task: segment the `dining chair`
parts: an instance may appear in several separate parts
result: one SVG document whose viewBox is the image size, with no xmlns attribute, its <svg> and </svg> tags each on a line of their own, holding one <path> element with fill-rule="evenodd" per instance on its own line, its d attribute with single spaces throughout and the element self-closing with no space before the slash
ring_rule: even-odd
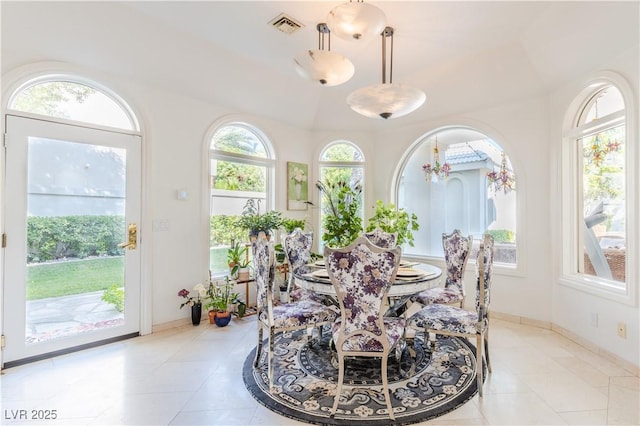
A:
<svg viewBox="0 0 640 426">
<path fill-rule="evenodd" d="M 401 255 L 401 248 L 383 248 L 374 244 L 364 236 L 360 236 L 347 247 L 332 249 L 325 246 L 324 253 L 328 274 L 335 290 L 340 309 L 340 317 L 332 326 L 333 339 L 338 357 L 339 375 L 336 394 L 331 412 L 332 417 L 336 412 L 342 391 L 345 369 L 345 358 L 350 357 L 360 357 L 379 358 L 381 362 L 381 373 L 384 395 L 389 416 L 394 421 L 394 416 L 389 393 L 387 373 L 388 357 L 404 336 L 405 317 L 383 317 L 388 307 L 388 292 L 395 279 Z"/>
<path fill-rule="evenodd" d="M 385 248 L 392 248 L 396 247 L 397 243 L 397 233 L 390 233 L 382 230 L 382 229 L 378 227 L 373 230 L 364 233 L 364 236 L 370 240 L 374 245 Z"/>
<path fill-rule="evenodd" d="M 468 338 L 476 337 L 477 385 L 481 398 L 483 394 L 483 356 L 490 374 L 491 370 L 488 344 L 489 332 L 489 314 L 490 294 L 494 249 L 494 240 L 489 234 L 485 234 L 479 248 L 476 266 L 477 271 L 476 288 L 476 311 L 469 311 L 458 307 L 439 304 L 429 304 L 411 316 L 408 321 L 408 327 L 412 328 L 419 332 L 424 332 L 425 343 L 429 334 L 457 336 Z M 434 339 L 432 345 L 437 344 Z"/>
<path fill-rule="evenodd" d="M 273 374 L 274 338 L 276 333 L 295 330 L 310 329 L 334 322 L 338 315 L 336 310 L 317 302 L 310 300 L 302 300 L 292 303 L 287 303 L 274 306 L 272 291 L 272 282 L 270 272 L 275 256 L 273 244 L 267 240 L 264 232 L 260 232 L 257 239 L 252 243 L 257 298 L 258 334 L 258 341 L 254 363 L 254 368 L 258 366 L 263 344 L 263 329 L 268 330 L 269 341 L 268 350 L 268 374 L 270 390 L 273 391 Z"/>
<path fill-rule="evenodd" d="M 430 289 L 424 290 L 411 298 L 411 302 L 417 302 L 423 305 L 436 304 L 457 305 L 464 309 L 465 293 L 463 278 L 473 241 L 473 236 L 465 237 L 459 229 L 455 229 L 451 234 L 442 233 L 442 241 L 446 266 L 446 277 L 444 287 L 435 287 Z"/>
<path fill-rule="evenodd" d="M 287 291 L 289 294 L 290 301 L 294 302 L 303 299 L 310 299 L 322 303 L 323 297 L 312 291 L 304 289 L 296 285 L 295 281 L 294 274 L 299 268 L 309 263 L 311 256 L 311 252 L 313 244 L 313 232 L 304 233 L 300 228 L 296 228 L 292 233 L 283 236 L 283 246 L 286 260 L 289 266 L 288 282 Z"/>
</svg>

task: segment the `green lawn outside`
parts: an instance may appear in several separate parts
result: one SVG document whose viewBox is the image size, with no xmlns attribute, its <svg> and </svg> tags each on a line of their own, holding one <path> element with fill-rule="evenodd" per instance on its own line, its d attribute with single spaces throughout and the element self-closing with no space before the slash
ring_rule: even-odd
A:
<svg viewBox="0 0 640 426">
<path fill-rule="evenodd" d="M 79 294 L 103 290 L 114 284 L 124 286 L 124 256 L 98 258 L 42 264 L 32 264 L 27 267 L 27 300 L 35 300 L 45 298 Z"/>
</svg>

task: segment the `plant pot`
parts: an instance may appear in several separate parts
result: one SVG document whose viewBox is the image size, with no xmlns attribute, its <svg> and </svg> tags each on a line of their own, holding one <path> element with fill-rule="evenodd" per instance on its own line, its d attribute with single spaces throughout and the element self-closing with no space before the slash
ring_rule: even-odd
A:
<svg viewBox="0 0 640 426">
<path fill-rule="evenodd" d="M 250 276 L 249 269 L 247 268 L 240 268 L 239 272 L 238 270 L 237 279 L 239 281 L 248 281 L 250 280 Z"/>
<path fill-rule="evenodd" d="M 210 324 L 214 324 L 214 319 L 216 311 L 212 310 L 209 310 L 208 312 L 209 322 Z"/>
<path fill-rule="evenodd" d="M 202 305 L 200 304 L 195 304 L 191 306 L 191 310 L 192 324 L 195 326 L 199 325 L 200 323 L 202 312 Z"/>
<path fill-rule="evenodd" d="M 231 312 L 227 311 L 223 311 L 225 312 L 215 312 L 214 317 L 214 321 L 217 326 L 222 327 L 227 326 L 229 323 L 231 319 Z"/>
<path fill-rule="evenodd" d="M 288 303 L 289 301 L 289 294 L 286 287 L 282 288 L 280 288 L 279 293 L 280 302 L 283 303 Z"/>
<path fill-rule="evenodd" d="M 237 314 L 239 318 L 241 318 L 245 315 L 247 306 L 244 302 L 239 302 L 237 305 Z"/>
</svg>

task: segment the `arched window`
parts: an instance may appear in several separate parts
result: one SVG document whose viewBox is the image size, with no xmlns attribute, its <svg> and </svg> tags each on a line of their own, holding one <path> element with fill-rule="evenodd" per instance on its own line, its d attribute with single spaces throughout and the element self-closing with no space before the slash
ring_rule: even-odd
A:
<svg viewBox="0 0 640 426">
<path fill-rule="evenodd" d="M 626 117 L 626 106 L 621 92 L 616 86 L 609 83 L 594 84 L 584 91 L 577 103 L 579 107 L 571 113 L 574 117 L 573 126 L 565 131 L 563 158 L 563 192 L 563 210 L 571 213 L 566 216 L 563 225 L 563 241 L 570 243 L 563 247 L 563 274 L 588 285 L 619 292 L 626 292 L 629 268 L 627 263 L 629 208 L 627 204 L 628 156 Z"/>
<path fill-rule="evenodd" d="M 130 130 L 139 130 L 137 122 L 133 114 L 122 100 L 96 87 L 91 83 L 84 84 L 70 81 L 53 76 L 32 80 L 22 86 L 9 101 L 9 108 L 18 111 L 111 127 Z"/>
<path fill-rule="evenodd" d="M 357 215 L 364 221 L 364 177 L 365 160 L 364 155 L 360 149 L 353 143 L 346 141 L 337 141 L 328 145 L 320 154 L 319 163 L 320 181 L 326 185 L 331 185 L 342 181 L 353 188 L 360 187 L 358 198 L 359 208 Z M 320 202 L 321 206 L 320 211 L 320 224 L 323 224 L 324 217 L 329 213 L 329 208 L 322 196 Z M 323 242 L 323 226 L 317 240 Z"/>
<path fill-rule="evenodd" d="M 261 214 L 272 209 L 274 196 L 273 191 L 274 155 L 270 144 L 258 130 L 245 123 L 234 122 L 226 124 L 216 130 L 210 140 L 209 169 L 210 207 L 210 269 L 216 273 L 228 269 L 226 258 L 227 249 L 232 242 L 248 242 L 248 232 L 234 225 L 236 219 L 243 211 L 249 199 Z"/>
<path fill-rule="evenodd" d="M 442 233 L 449 233 L 459 228 L 464 235 L 473 235 L 475 239 L 480 239 L 483 233 L 491 233 L 496 240 L 496 262 L 516 265 L 516 198 L 515 177 L 509 158 L 495 141 L 475 130 L 461 127 L 452 127 L 426 135 L 415 144 L 405 158 L 399 174 L 396 204 L 408 212 L 417 214 L 420 230 L 414 233 L 415 245 L 403 247 L 407 255 L 443 257 Z M 448 175 L 443 172 L 448 169 Z"/>
</svg>

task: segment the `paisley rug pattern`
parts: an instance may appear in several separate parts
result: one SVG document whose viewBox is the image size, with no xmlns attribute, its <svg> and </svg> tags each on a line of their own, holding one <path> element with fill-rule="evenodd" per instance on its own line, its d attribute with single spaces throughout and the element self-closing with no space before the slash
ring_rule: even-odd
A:
<svg viewBox="0 0 640 426">
<path fill-rule="evenodd" d="M 388 416 L 384 395 L 382 391 L 379 360 L 353 359 L 347 360 L 344 384 L 336 415 L 331 419 L 330 414 L 337 388 L 338 369 L 326 331 L 322 340 L 309 343 L 304 331 L 276 335 L 274 355 L 274 393 L 269 393 L 266 349 L 262 351 L 258 369 L 253 368 L 255 348 L 248 356 L 244 363 L 243 374 L 245 385 L 255 399 L 268 408 L 284 416 L 308 423 L 324 425 L 407 425 L 435 418 L 455 409 L 469 400 L 477 392 L 475 348 L 464 338 L 439 336 L 434 351 L 418 337 L 411 346 L 403 348 L 399 364 L 394 354 L 390 357 L 388 365 L 388 376 L 393 409 L 396 421 L 392 422 Z"/>
</svg>

